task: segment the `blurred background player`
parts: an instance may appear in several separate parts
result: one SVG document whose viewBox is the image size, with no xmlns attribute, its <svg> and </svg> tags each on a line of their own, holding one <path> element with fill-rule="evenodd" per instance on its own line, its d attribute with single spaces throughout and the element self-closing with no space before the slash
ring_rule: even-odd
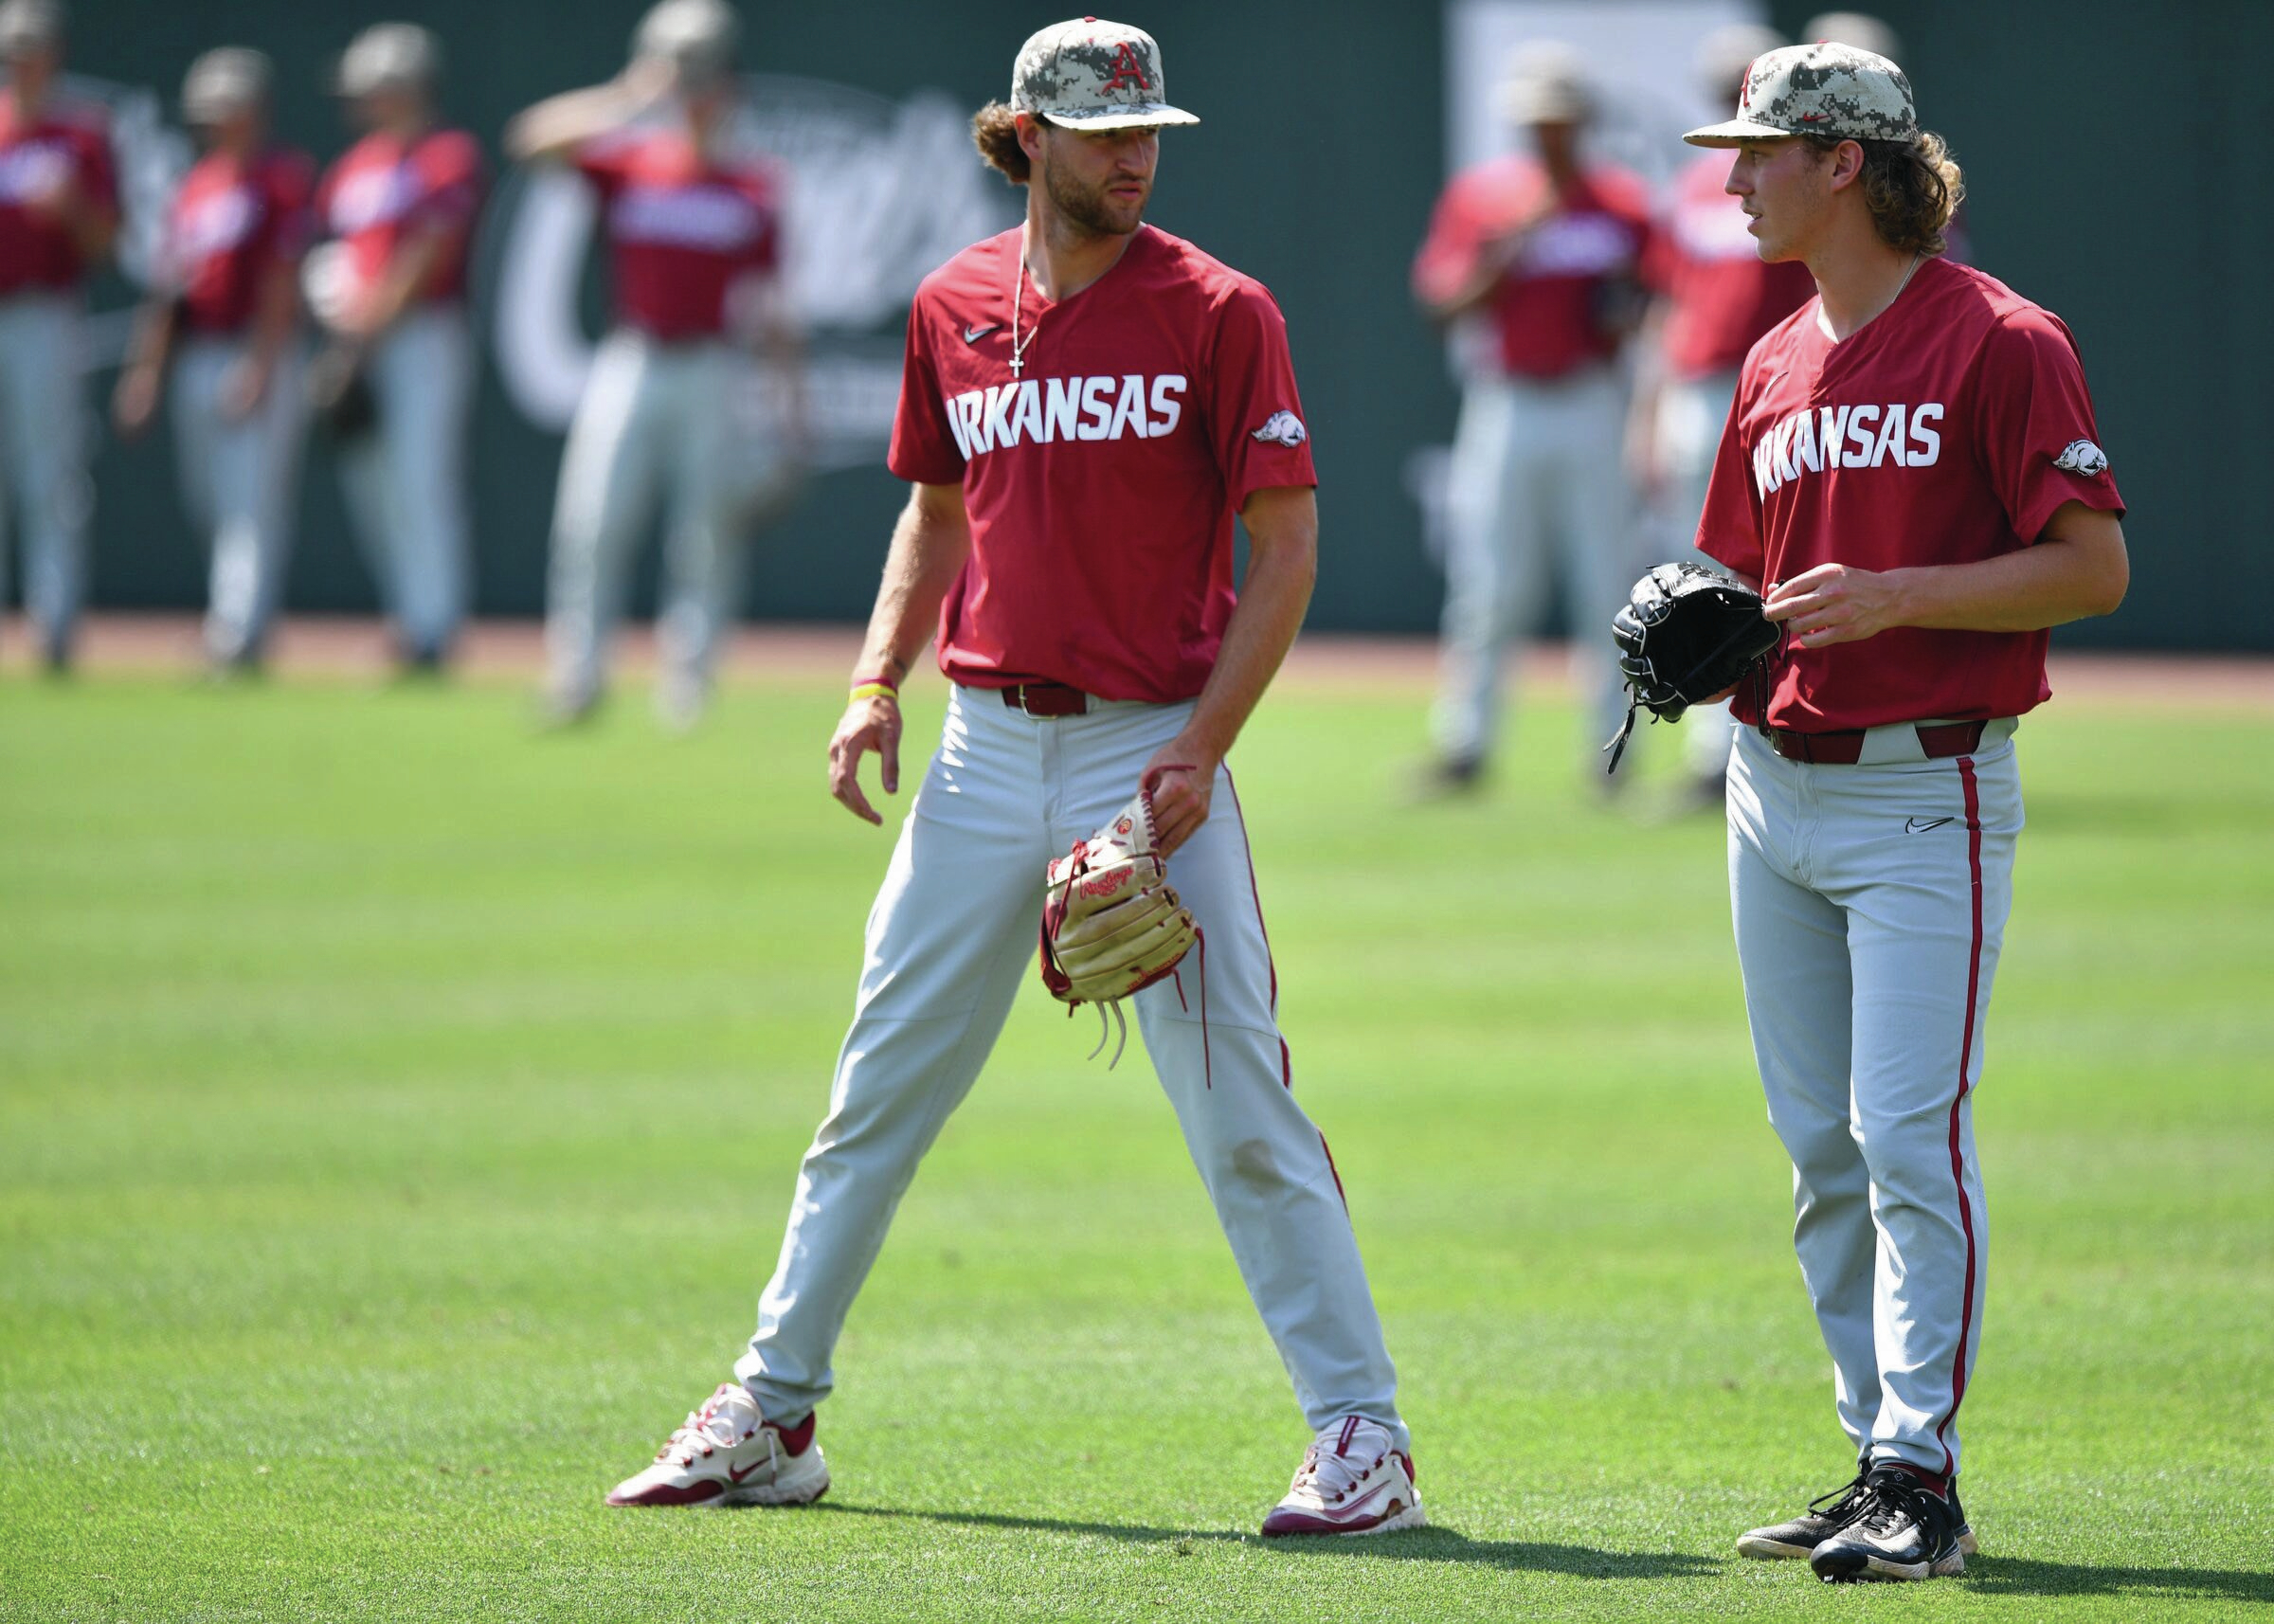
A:
<svg viewBox="0 0 2274 1624">
<path fill-rule="evenodd" d="M 23 541 L 26 606 L 39 637 L 43 662 L 51 673 L 67 671 L 87 570 L 86 532 L 93 499 L 80 394 L 82 281 L 110 256 L 117 226 L 117 189 L 104 115 L 92 104 L 64 99 L 58 84 L 64 45 L 64 12 L 53 0 L 8 0 L 0 9 L 0 50 L 8 81 L 0 92 L 0 488 L 9 492 Z M 4 594 L 7 552 L 0 542 L 0 594 Z"/>
<path fill-rule="evenodd" d="M 1417 789 L 1424 795 L 1460 790 L 1478 781 L 1496 738 L 1504 656 L 1510 640 L 1532 623 L 1551 542 L 1561 548 L 1575 625 L 1603 626 L 1625 598 L 1635 571 L 1630 494 L 1618 471 L 1628 392 L 1617 360 L 1639 310 L 1634 291 L 1650 225 L 1644 183 L 1624 170 L 1584 161 L 1580 144 L 1592 105 L 1579 59 L 1563 45 L 1536 41 L 1515 53 L 1501 105 L 1532 148 L 1458 173 L 1441 195 L 1412 276 L 1421 308 L 1441 323 L 1481 314 L 1489 326 L 1471 346 L 1448 491 L 1449 538 L 1440 691 L 1433 720 L 1435 753 Z M 1589 639 L 1582 642 L 1586 753 L 1617 728 L 1625 704 L 1615 672 Z"/>
<path fill-rule="evenodd" d="M 314 387 L 334 430 L 345 494 L 393 626 L 398 659 L 408 672 L 435 671 L 445 663 L 467 608 L 471 583 L 464 447 L 475 362 L 465 306 L 467 245 L 482 197 L 482 162 L 473 135 L 438 126 L 434 99 L 442 63 L 435 37 L 414 25 L 386 22 L 360 33 L 341 58 L 336 87 L 364 135 L 326 173 L 316 202 L 322 228 L 334 240 L 313 257 L 308 276 L 311 305 L 334 339 Z M 339 406 L 368 390 L 369 410 Z"/>
<path fill-rule="evenodd" d="M 208 658 L 218 672 L 257 670 L 280 598 L 290 549 L 300 443 L 305 425 L 298 268 L 308 240 L 315 168 L 308 155 L 268 144 L 271 62 L 256 50 L 224 46 L 198 57 L 184 81 L 183 114 L 208 148 L 170 203 L 157 274 L 140 314 L 113 403 L 114 420 L 123 436 L 139 435 L 152 420 L 170 369 L 177 466 L 187 507 L 210 544 L 209 598 L 204 636 Z"/>
<path fill-rule="evenodd" d="M 629 558 L 652 517 L 659 486 L 668 489 L 665 604 L 659 623 L 659 712 L 671 726 L 691 726 L 708 700 L 720 641 L 738 612 L 754 476 L 790 460 L 780 434 L 765 444 L 742 431 L 735 408 L 736 385 L 749 382 L 747 345 L 762 340 L 790 400 L 790 423 L 801 417 L 798 342 L 781 293 L 781 175 L 772 162 L 736 141 L 738 18 L 720 0 L 664 0 L 642 20 L 626 71 L 609 84 L 556 96 L 526 111 L 507 133 L 507 152 L 518 161 L 569 161 L 599 191 L 614 273 L 615 328 L 602 344 L 565 449 L 553 524 L 547 632 L 549 719 L 566 724 L 590 714 L 605 689 L 608 639 L 621 609 Z"/>
<path fill-rule="evenodd" d="M 1832 10 L 1813 16 L 1798 33 L 1799 43 L 1830 43 L 1843 45 L 1891 60 L 1901 60 L 1901 39 L 1886 21 L 1870 14 L 1850 10 Z"/>
<path fill-rule="evenodd" d="M 1799 262 L 1762 262 L 1741 201 L 1725 191 L 1731 161 L 1724 153 L 1706 152 L 1678 173 L 1649 248 L 1648 280 L 1658 295 L 1646 319 L 1627 442 L 1630 474 L 1650 503 L 1651 563 L 1692 550 L 1714 459 L 1742 361 L 1755 342 L 1814 294 L 1814 280 Z M 1786 43 L 1770 28 L 1739 23 L 1713 31 L 1699 46 L 1696 69 L 1712 106 L 1732 112 L 1751 62 Z M 1733 725 L 1726 702 L 1692 707 L 1683 725 L 1685 760 L 1696 805 L 1721 808 Z"/>
</svg>

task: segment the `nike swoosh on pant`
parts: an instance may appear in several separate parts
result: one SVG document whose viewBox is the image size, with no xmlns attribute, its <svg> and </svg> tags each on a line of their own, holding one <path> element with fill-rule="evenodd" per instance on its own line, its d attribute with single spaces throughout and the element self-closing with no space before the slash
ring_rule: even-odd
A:
<svg viewBox="0 0 2274 1624">
<path fill-rule="evenodd" d="M 1955 822 L 1954 817 L 1943 817 L 1939 819 L 1923 820 L 1914 818 L 1906 820 L 1905 833 L 1924 832 Z"/>
</svg>

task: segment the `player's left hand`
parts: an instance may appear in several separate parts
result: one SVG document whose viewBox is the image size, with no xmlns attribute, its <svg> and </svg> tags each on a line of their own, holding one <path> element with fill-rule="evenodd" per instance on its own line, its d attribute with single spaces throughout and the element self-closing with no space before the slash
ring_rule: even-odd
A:
<svg viewBox="0 0 2274 1624">
<path fill-rule="evenodd" d="M 250 417 L 259 407 L 267 393 L 271 379 L 271 370 L 267 364 L 248 359 L 240 362 L 230 370 L 224 379 L 220 392 L 219 405 L 222 415 L 230 422 L 241 422 Z"/>
<path fill-rule="evenodd" d="M 1158 848 L 1164 857 L 1171 855 L 1200 828 L 1209 816 L 1215 775 L 1219 758 L 1180 737 L 1155 753 L 1141 775 L 1141 786 L 1151 798 Z"/>
<path fill-rule="evenodd" d="M 1867 640 L 1904 623 L 1899 585 L 1893 573 L 1869 571 L 1839 564 L 1825 564 L 1772 586 L 1761 613 L 1767 621 L 1785 623 L 1790 641 L 1799 647 L 1814 648 Z"/>
<path fill-rule="evenodd" d="M 79 213 L 82 195 L 75 176 L 67 166 L 60 166 L 45 185 L 35 184 L 21 200 L 27 210 L 54 222 L 67 224 Z"/>
</svg>

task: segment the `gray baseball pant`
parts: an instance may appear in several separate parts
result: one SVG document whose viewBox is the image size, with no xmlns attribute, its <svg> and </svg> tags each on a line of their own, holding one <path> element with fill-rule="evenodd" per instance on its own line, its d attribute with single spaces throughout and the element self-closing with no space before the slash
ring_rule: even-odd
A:
<svg viewBox="0 0 2274 1624">
<path fill-rule="evenodd" d="M 94 490 L 87 467 L 87 424 L 81 375 L 81 332 L 82 302 L 79 293 L 40 290 L 0 297 L 0 478 L 11 501 L 0 504 L 0 522 L 10 506 L 22 538 L 25 604 L 50 663 L 68 660 L 86 587 L 88 527 Z M 0 598 L 6 595 L 7 548 L 0 544 Z"/>
<path fill-rule="evenodd" d="M 1772 1124 L 1795 1165 L 1796 1252 L 1834 1371 L 1836 1415 L 1859 1455 L 1954 1475 L 1960 1460 L 1956 1417 L 1976 1364 L 1983 1320 L 1987 1223 L 1971 1110 L 1983 1057 L 1983 1026 L 2012 893 L 2012 864 L 2023 812 L 2010 720 L 1993 724 L 1975 755 L 1927 761 L 1910 726 L 1871 729 L 1862 763 L 1839 766 L 1787 762 L 1752 728 L 1740 731 L 1728 777 L 1729 860 L 1735 931 L 1753 1040 Z"/>
<path fill-rule="evenodd" d="M 1621 466 L 1628 386 L 1616 368 L 1602 363 L 1550 382 L 1486 377 L 1471 383 L 1464 395 L 1448 488 L 1448 596 L 1443 614 L 1440 688 L 1432 723 L 1436 748 L 1449 760 L 1483 760 L 1497 742 L 1506 653 L 1534 624 L 1549 569 L 1551 546 L 1558 548 L 1570 590 L 1575 651 L 1582 696 L 1582 759 L 1592 763 L 1597 747 L 1617 730 L 1626 711 L 1625 695 L 1609 652 L 1609 623 L 1636 579 L 1631 496 Z"/>
<path fill-rule="evenodd" d="M 474 378 L 474 352 L 464 312 L 457 306 L 424 306 L 408 313 L 382 336 L 366 364 L 378 412 L 376 431 L 341 447 L 338 465 L 350 509 L 402 649 L 414 658 L 441 659 L 448 654 L 466 613 L 471 590 L 471 542 L 465 486 L 465 442 Z"/>
<path fill-rule="evenodd" d="M 955 688 L 939 749 L 914 797 L 871 916 L 855 1018 L 840 1053 L 828 1113 L 802 1164 L 777 1270 L 761 1299 L 757 1331 L 735 1371 L 769 1417 L 799 1419 L 831 1392 L 836 1339 L 920 1161 L 977 1077 L 1036 959 L 1044 865 L 1102 825 L 1135 795 L 1146 762 L 1181 731 L 1193 704 L 1097 703 L 1086 716 L 1040 720 L 1008 708 L 995 692 Z M 1134 996 L 1139 1028 L 1251 1296 L 1276 1345 L 1313 1432 L 1353 1414 L 1381 1421 L 1407 1451 L 1395 1380 L 1337 1174 L 1324 1139 L 1293 1096 L 1290 1055 L 1275 1020 L 1276 982 L 1237 798 L 1228 770 L 1218 769 L 1209 820 L 1168 861 L 1173 883 L 1205 937 L 1174 976 Z M 1070 1034 L 1068 1068 L 1085 1064 Z"/>
<path fill-rule="evenodd" d="M 549 685 L 557 697 L 580 702 L 597 695 L 605 684 L 609 642 L 622 611 L 629 563 L 660 502 L 664 509 L 664 586 L 659 631 L 664 679 L 699 694 L 708 690 L 721 643 L 739 614 L 748 550 L 743 532 L 763 464 L 780 464 L 781 448 L 742 432 L 734 389 L 748 378 L 749 354 L 724 340 L 667 344 L 622 327 L 604 339 L 565 445 L 553 522 L 547 629 Z"/>
<path fill-rule="evenodd" d="M 266 394 L 251 415 L 232 421 L 220 404 L 226 382 L 254 348 L 248 336 L 200 335 L 186 340 L 175 360 L 170 404 L 185 504 L 209 547 L 209 580 L 205 639 L 208 658 L 226 664 L 258 657 L 280 604 L 291 548 L 299 456 L 306 419 L 302 357 L 293 350 L 278 359 Z"/>
</svg>

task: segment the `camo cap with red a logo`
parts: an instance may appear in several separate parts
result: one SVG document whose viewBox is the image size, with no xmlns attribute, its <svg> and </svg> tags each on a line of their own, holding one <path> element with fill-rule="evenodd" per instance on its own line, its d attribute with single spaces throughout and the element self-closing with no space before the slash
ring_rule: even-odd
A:
<svg viewBox="0 0 2274 1624">
<path fill-rule="evenodd" d="M 1083 17 L 1045 27 L 1030 37 L 1018 55 L 1009 106 L 1074 129 L 1102 130 L 1198 124 L 1198 117 L 1166 102 L 1159 45 L 1142 29 L 1093 17 Z"/>
<path fill-rule="evenodd" d="M 1912 90 L 1901 68 L 1885 57 L 1846 45 L 1818 43 L 1774 49 L 1757 58 L 1748 69 L 1734 119 L 1687 132 L 1685 141 L 1703 147 L 1726 147 L 1798 135 L 1817 135 L 1854 140 L 1911 141 L 1919 133 Z"/>
</svg>

